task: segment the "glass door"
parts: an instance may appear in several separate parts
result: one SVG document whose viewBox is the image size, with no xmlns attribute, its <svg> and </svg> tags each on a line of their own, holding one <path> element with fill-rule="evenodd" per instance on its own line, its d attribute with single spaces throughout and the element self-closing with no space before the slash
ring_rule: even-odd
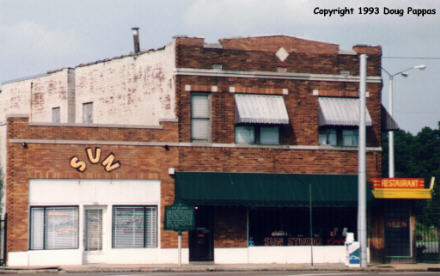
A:
<svg viewBox="0 0 440 276">
<path fill-rule="evenodd" d="M 85 243 L 84 245 L 85 251 L 101 251 L 103 247 L 103 208 L 86 208 L 85 211 Z"/>
</svg>

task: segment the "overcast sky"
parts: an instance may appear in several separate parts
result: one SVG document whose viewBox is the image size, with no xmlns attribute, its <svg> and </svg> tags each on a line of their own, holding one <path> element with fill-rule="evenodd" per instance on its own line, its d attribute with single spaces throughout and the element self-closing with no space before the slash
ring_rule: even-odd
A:
<svg viewBox="0 0 440 276">
<path fill-rule="evenodd" d="M 0 0 L 0 82 L 42 73 L 63 67 L 72 67 L 78 64 L 129 53 L 133 48 L 131 27 L 140 26 L 141 49 L 159 48 L 169 43 L 175 35 L 204 37 L 207 42 L 217 42 L 218 38 L 281 34 L 340 44 L 341 49 L 349 49 L 356 44 L 381 45 L 383 50 L 383 65 L 388 71 L 395 73 L 415 65 L 424 64 L 428 67 L 424 71 L 412 70 L 407 78 L 396 76 L 394 83 L 394 116 L 402 129 L 416 133 L 425 126 L 437 129 L 440 118 L 440 0 L 354 0 L 346 1 L 324 0 L 318 1 L 296 0 L 108 0 Z M 324 17 L 313 12 L 317 8 L 354 8 L 354 15 Z M 379 7 L 379 15 L 359 15 L 358 9 L 365 6 Z M 407 14 L 408 8 L 434 10 L 436 14 L 421 16 Z M 388 81 L 384 74 L 383 104 L 388 106 Z M 386 9 L 404 9 L 404 16 L 384 14 Z M 388 57 L 432 57 L 435 59 L 397 59 Z"/>
</svg>

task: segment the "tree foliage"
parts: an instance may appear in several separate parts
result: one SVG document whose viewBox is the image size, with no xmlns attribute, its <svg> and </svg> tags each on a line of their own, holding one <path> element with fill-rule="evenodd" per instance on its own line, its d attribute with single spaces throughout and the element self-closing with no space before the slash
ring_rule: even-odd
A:
<svg viewBox="0 0 440 276">
<path fill-rule="evenodd" d="M 418 220 L 424 224 L 440 226 L 440 185 L 438 184 L 440 180 L 440 122 L 438 128 L 434 129 L 427 127 L 423 128 L 420 132 L 415 135 L 401 130 L 394 132 L 395 168 L 395 177 L 424 178 L 427 186 L 429 184 L 433 175 L 436 179 L 436 183 L 433 195 L 433 199 L 429 201 L 423 200 L 416 201 L 416 211 L 418 216 Z M 382 176 L 388 176 L 388 133 L 384 133 L 383 137 L 382 168 Z"/>
</svg>

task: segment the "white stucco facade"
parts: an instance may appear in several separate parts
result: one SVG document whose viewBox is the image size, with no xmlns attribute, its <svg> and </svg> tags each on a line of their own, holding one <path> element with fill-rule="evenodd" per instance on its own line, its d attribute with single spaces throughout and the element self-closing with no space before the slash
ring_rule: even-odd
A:
<svg viewBox="0 0 440 276">
<path fill-rule="evenodd" d="M 62 265 L 66 265 L 94 263 L 164 263 L 177 261 L 177 250 L 167 249 L 160 249 L 160 239 L 158 239 L 156 248 L 128 248 L 118 249 L 112 248 L 112 206 L 157 206 L 158 213 L 160 210 L 160 180 L 64 180 L 34 179 L 29 181 L 29 208 L 36 207 L 73 206 L 78 207 L 79 216 L 78 237 L 78 248 L 72 249 L 50 250 L 30 250 L 23 252 L 9 252 L 8 257 L 8 266 Z M 92 251 L 85 250 L 85 209 L 99 209 L 103 210 L 102 250 Z M 160 228 L 158 223 L 156 236 L 160 237 Z M 188 251 L 184 250 L 186 256 Z"/>
<path fill-rule="evenodd" d="M 162 49 L 132 56 L 125 57 L 83 66 L 78 66 L 75 70 L 76 123 L 82 123 L 82 107 L 83 103 L 93 102 L 93 123 L 104 124 L 159 125 L 160 119 L 175 119 L 175 87 L 174 80 L 175 56 L 174 42 Z"/>
</svg>

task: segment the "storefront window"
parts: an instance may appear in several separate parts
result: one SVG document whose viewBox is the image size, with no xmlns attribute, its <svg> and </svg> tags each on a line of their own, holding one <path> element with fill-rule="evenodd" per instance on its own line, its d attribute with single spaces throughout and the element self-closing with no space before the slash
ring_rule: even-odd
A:
<svg viewBox="0 0 440 276">
<path fill-rule="evenodd" d="M 74 249 L 78 248 L 78 207 L 31 207 L 31 218 L 30 249 L 34 250 L 57 249 Z"/>
<path fill-rule="evenodd" d="M 286 246 L 311 245 L 309 208 L 256 208 L 250 210 L 249 227 L 249 239 L 254 246 Z M 356 233 L 356 227 L 357 215 L 356 208 L 335 207 L 333 208 L 313 208 L 312 215 L 313 227 L 313 245 L 343 245 L 345 241 L 345 235 L 348 231 Z"/>
<path fill-rule="evenodd" d="M 112 233 L 113 237 L 113 248 L 152 248 L 157 247 L 157 207 L 153 206 L 147 206 L 125 207 L 113 207 L 113 229 Z"/>
</svg>

